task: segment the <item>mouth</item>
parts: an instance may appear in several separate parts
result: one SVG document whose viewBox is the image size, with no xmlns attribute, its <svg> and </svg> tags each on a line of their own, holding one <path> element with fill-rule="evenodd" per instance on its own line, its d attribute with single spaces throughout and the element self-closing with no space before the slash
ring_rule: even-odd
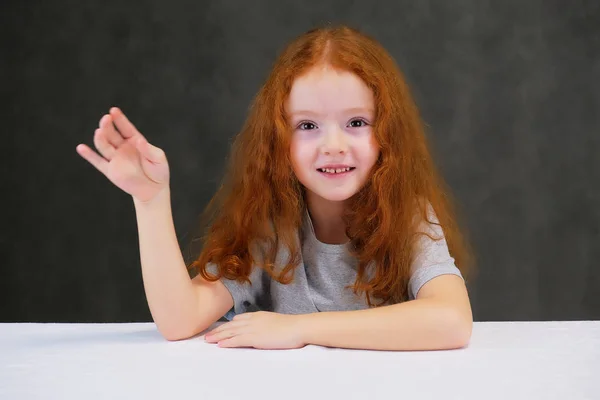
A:
<svg viewBox="0 0 600 400">
<path fill-rule="evenodd" d="M 355 170 L 355 167 L 346 167 L 344 168 L 318 168 L 317 171 L 322 174 L 326 176 L 333 177 L 348 175 L 350 173 L 354 170 Z"/>
</svg>

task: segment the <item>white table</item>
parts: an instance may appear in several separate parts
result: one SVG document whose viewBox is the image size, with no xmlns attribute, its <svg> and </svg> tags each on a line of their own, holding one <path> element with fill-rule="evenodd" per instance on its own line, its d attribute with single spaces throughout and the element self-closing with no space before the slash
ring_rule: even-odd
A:
<svg viewBox="0 0 600 400">
<path fill-rule="evenodd" d="M 270 351 L 247 349 L 224 349 L 205 342 L 201 336 L 178 342 L 168 342 L 161 337 L 152 323 L 116 324 L 0 324 L 0 399 L 261 399 L 345 400 L 350 399 L 528 399 L 600 399 L 600 321 L 546 322 L 475 323 L 471 342 L 468 348 L 449 351 L 419 352 L 384 352 L 335 349 L 311 346 L 296 350 Z"/>
</svg>

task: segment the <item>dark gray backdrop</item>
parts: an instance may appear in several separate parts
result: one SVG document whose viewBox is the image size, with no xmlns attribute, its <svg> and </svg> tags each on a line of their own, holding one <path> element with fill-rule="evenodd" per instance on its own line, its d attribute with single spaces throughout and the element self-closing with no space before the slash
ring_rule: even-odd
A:
<svg viewBox="0 0 600 400">
<path fill-rule="evenodd" d="M 181 245 L 184 249 L 197 218 L 220 180 L 230 140 L 243 124 L 247 107 L 284 43 L 318 23 L 345 22 L 374 36 L 393 54 L 409 81 L 429 129 L 438 163 L 463 209 L 478 258 L 478 275 L 469 285 L 476 320 L 598 319 L 600 315 L 599 177 L 600 7 L 597 0 L 399 1 L 205 1 L 87 2 L 65 0 L 57 1 L 3 2 L 0 14 L 2 119 L 2 181 L 3 217 L 1 235 L 0 321 L 150 321 L 142 284 L 135 217 L 131 199 L 74 152 L 79 142 L 90 144 L 99 119 L 113 105 L 120 106 L 150 141 L 165 149 L 171 165 L 174 218 Z"/>
</svg>

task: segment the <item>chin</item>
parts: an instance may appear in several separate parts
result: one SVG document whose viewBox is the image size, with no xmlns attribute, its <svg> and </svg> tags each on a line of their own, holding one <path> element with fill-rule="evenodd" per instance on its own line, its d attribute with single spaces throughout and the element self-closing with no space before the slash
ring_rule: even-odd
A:
<svg viewBox="0 0 600 400">
<path fill-rule="evenodd" d="M 341 202 L 345 201 L 349 199 L 356 194 L 357 191 L 338 191 L 340 192 L 332 191 L 324 191 L 322 192 L 316 192 L 317 195 L 325 200 L 335 202 Z"/>
</svg>

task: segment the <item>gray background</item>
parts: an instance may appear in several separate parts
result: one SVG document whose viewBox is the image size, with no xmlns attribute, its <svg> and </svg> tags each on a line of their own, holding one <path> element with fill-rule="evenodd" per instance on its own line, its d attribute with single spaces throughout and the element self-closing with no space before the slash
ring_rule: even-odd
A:
<svg viewBox="0 0 600 400">
<path fill-rule="evenodd" d="M 408 79 L 430 133 L 438 163 L 462 208 L 478 259 L 478 273 L 469 286 L 476 320 L 600 319 L 599 163 L 600 53 L 600 4 L 597 0 L 559 1 L 523 0 L 385 1 L 204 1 L 88 2 L 64 0 L 48 2 L 3 2 L 0 11 L 2 122 L 2 182 L 3 214 L 1 236 L 0 321 L 150 321 L 142 284 L 133 201 L 75 153 L 77 143 L 92 145 L 92 135 L 101 116 L 113 105 L 120 106 L 150 141 L 165 150 L 171 164 L 174 217 L 180 244 L 185 248 L 198 216 L 214 191 L 222 173 L 230 141 L 242 124 L 249 104 L 278 53 L 289 40 L 318 23 L 347 23 L 375 37 L 391 52 Z"/>
</svg>

